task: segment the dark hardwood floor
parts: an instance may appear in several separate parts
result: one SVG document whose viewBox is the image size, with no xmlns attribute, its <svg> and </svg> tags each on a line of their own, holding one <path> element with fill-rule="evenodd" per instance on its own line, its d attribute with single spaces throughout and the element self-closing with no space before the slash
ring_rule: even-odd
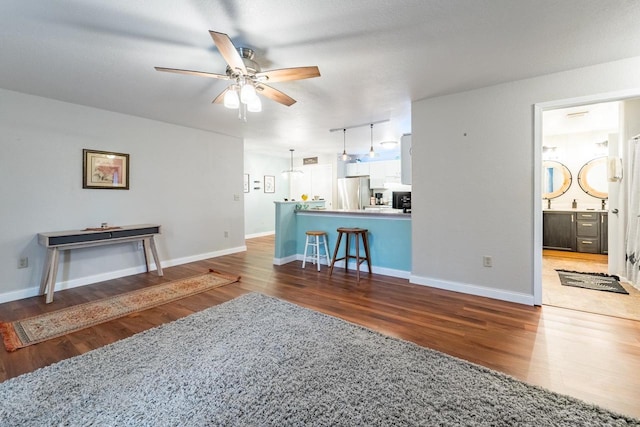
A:
<svg viewBox="0 0 640 427">
<path fill-rule="evenodd" d="M 326 266 L 318 273 L 312 265 L 303 270 L 299 261 L 280 266 L 273 266 L 273 236 L 247 240 L 247 252 L 166 268 L 164 278 L 152 274 L 142 274 L 57 292 L 53 304 L 45 305 L 43 296 L 0 304 L 0 320 L 13 320 L 204 272 L 211 268 L 243 276 L 239 282 L 122 318 L 10 353 L 0 349 L 0 381 L 94 349 L 145 330 L 221 303 L 248 292 L 261 292 L 359 324 L 388 335 L 404 339 L 506 373 L 524 381 L 579 398 L 640 419 L 640 322 L 547 306 L 531 307 L 414 285 L 405 280 L 380 275 L 364 276 L 358 285 L 355 281 L 355 273 L 338 269 L 329 278 Z"/>
</svg>

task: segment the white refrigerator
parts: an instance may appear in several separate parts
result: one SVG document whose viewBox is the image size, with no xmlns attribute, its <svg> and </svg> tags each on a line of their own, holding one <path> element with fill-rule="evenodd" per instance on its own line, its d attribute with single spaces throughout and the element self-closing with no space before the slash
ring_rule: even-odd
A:
<svg viewBox="0 0 640 427">
<path fill-rule="evenodd" d="M 337 209 L 354 210 L 362 210 L 366 206 L 370 204 L 371 191 L 369 187 L 369 176 L 364 177 L 359 177 L 341 178 L 337 180 L 337 190 L 338 192 Z"/>
</svg>

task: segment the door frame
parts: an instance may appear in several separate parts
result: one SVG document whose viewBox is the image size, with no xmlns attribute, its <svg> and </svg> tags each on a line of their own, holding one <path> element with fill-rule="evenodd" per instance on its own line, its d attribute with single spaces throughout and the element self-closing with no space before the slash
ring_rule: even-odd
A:
<svg viewBox="0 0 640 427">
<path fill-rule="evenodd" d="M 533 215 L 534 221 L 533 234 L 534 247 L 533 254 L 533 296 L 535 305 L 542 305 L 542 200 L 541 196 L 542 192 L 541 184 L 542 178 L 542 125 L 543 111 L 606 102 L 621 101 L 640 97 L 640 88 L 607 93 L 597 94 L 538 103 L 533 105 L 533 121 L 534 141 L 533 164 L 534 176 L 533 187 Z M 620 253 L 624 253 L 624 241 L 618 243 Z M 628 135 L 623 135 L 623 138 L 628 138 Z M 622 226 L 626 225 L 625 221 Z"/>
</svg>

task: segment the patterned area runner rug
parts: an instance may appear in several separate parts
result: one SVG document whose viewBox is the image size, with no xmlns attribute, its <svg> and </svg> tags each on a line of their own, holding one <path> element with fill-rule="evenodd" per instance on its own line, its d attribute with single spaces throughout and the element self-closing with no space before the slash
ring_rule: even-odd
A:
<svg viewBox="0 0 640 427">
<path fill-rule="evenodd" d="M 185 279 L 178 280 L 87 303 L 82 304 L 12 322 L 0 322 L 0 329 L 6 349 L 11 352 L 21 348 L 67 334 L 121 317 L 131 313 L 145 310 L 215 288 L 236 282 L 241 278 L 237 276 L 232 276 L 211 270 L 208 273 Z"/>
<path fill-rule="evenodd" d="M 628 294 L 628 292 L 620 285 L 618 276 L 612 276 L 600 273 L 587 273 L 564 270 L 555 270 L 558 272 L 560 279 L 562 285 L 577 287 L 595 290 L 605 291 L 623 294 Z"/>
</svg>

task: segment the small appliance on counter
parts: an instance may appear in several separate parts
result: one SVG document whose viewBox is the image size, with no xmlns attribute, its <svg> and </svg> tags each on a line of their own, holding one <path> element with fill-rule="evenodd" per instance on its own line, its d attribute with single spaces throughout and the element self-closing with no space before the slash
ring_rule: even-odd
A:
<svg viewBox="0 0 640 427">
<path fill-rule="evenodd" d="M 411 213 L 411 192 L 395 192 L 395 190 L 392 194 L 392 209 L 402 209 L 404 213 Z"/>
<path fill-rule="evenodd" d="M 375 203 L 375 205 L 383 205 L 383 193 L 374 193 Z"/>
</svg>

